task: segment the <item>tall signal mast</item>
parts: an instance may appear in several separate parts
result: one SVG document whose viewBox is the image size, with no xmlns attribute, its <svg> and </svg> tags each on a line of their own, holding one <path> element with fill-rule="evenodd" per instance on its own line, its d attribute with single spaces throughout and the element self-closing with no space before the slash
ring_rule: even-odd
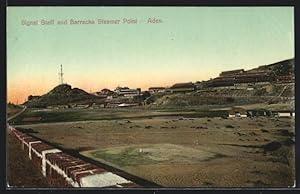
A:
<svg viewBox="0 0 300 194">
<path fill-rule="evenodd" d="M 60 84 L 63 84 L 64 80 L 63 79 L 63 72 L 62 63 L 60 67 L 59 80 Z"/>
</svg>

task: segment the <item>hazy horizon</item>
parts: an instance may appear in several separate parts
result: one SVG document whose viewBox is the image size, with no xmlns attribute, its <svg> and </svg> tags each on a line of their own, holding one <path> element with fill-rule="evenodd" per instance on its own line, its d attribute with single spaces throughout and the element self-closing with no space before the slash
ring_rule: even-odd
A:
<svg viewBox="0 0 300 194">
<path fill-rule="evenodd" d="M 60 83 L 58 75 L 61 63 L 63 65 L 65 82 L 88 92 L 95 92 L 105 88 L 113 89 L 118 86 L 125 86 L 145 89 L 155 86 L 169 86 L 178 82 L 200 81 L 215 77 L 222 71 L 237 69 L 248 69 L 288 59 L 294 58 L 294 7 L 151 7 L 8 7 L 7 16 L 7 79 L 8 101 L 22 103 L 30 95 L 43 95 Z M 86 24 L 64 25 L 36 25 L 30 26 L 22 25 L 22 21 L 49 20 L 59 21 L 66 20 L 74 20 L 121 19 L 130 18 L 139 20 L 139 24 L 100 24 L 92 25 Z M 160 19 L 163 23 L 151 24 L 147 23 L 148 18 Z"/>
</svg>

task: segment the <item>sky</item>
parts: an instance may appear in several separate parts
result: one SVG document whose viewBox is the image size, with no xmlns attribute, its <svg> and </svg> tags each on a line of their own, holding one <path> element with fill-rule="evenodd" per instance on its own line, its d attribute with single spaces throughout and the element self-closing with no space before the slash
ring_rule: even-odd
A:
<svg viewBox="0 0 300 194">
<path fill-rule="evenodd" d="M 191 82 L 206 80 L 217 76 L 222 71 L 244 68 L 249 69 L 294 57 L 294 7 L 288 7 L 7 7 L 7 78 L 8 102 L 21 103 L 25 101 L 28 95 L 43 95 L 59 84 L 59 72 L 61 63 L 63 65 L 64 77 L 65 82 L 75 87 L 91 92 L 99 91 L 104 88 L 114 89 L 118 86 L 126 86 L 145 90 L 150 87 L 159 86 L 169 86 L 179 82 Z M 93 20 L 96 24 L 71 24 L 70 20 Z M 120 20 L 119 24 L 98 24 L 98 19 L 109 20 Z M 53 20 L 54 24 L 42 25 L 42 20 L 47 21 Z M 148 23 L 149 18 L 155 18 L 160 23 Z M 124 19 L 128 21 L 137 19 L 137 23 L 123 23 Z M 57 24 L 58 21 L 67 21 L 67 24 Z M 36 22 L 37 21 L 39 25 L 23 25 Z"/>
</svg>

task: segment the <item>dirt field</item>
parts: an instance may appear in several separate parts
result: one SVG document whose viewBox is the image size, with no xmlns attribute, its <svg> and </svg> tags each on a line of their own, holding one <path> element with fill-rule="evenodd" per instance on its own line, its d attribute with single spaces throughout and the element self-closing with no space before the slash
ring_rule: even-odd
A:
<svg viewBox="0 0 300 194">
<path fill-rule="evenodd" d="M 8 133 L 8 143 L 7 174 L 7 180 L 10 188 L 16 187 L 18 188 L 22 187 L 26 188 L 33 187 L 50 187 L 47 182 L 46 180 L 40 172 L 34 167 L 32 162 L 30 161 L 28 157 L 22 149 L 20 144 L 14 136 L 9 132 Z"/>
<path fill-rule="evenodd" d="M 126 171 L 130 173 L 144 178 L 166 187 L 286 187 L 294 185 L 295 160 L 294 145 L 294 118 L 282 118 L 278 119 L 265 117 L 253 118 L 237 118 L 225 119 L 220 117 L 208 118 L 200 118 L 162 115 L 158 117 L 131 118 L 112 120 L 67 122 L 24 125 L 18 127 L 29 128 L 35 131 L 34 135 L 67 148 L 79 150 L 82 154 Z"/>
</svg>

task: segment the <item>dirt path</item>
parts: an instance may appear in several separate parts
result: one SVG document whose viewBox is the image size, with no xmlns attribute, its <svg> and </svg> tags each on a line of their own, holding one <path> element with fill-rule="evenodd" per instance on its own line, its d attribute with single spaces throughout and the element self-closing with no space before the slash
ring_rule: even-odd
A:
<svg viewBox="0 0 300 194">
<path fill-rule="evenodd" d="M 19 112 L 11 116 L 6 120 L 9 121 L 14 118 L 18 116 L 24 112 L 27 108 L 25 105 L 24 108 Z"/>
</svg>

